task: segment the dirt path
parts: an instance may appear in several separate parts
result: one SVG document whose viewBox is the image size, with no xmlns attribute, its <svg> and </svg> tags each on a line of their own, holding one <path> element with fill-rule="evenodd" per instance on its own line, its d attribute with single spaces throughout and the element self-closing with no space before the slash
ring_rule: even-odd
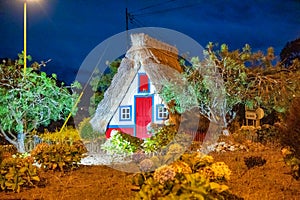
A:
<svg viewBox="0 0 300 200">
<path fill-rule="evenodd" d="M 216 161 L 223 161 L 229 166 L 232 171 L 231 180 L 227 183 L 233 193 L 248 200 L 296 200 L 300 199 L 300 181 L 293 180 L 289 173 L 290 169 L 284 163 L 279 148 L 266 148 L 260 151 L 240 152 L 212 153 Z M 41 187 L 37 188 L 25 189 L 19 193 L 5 192 L 0 192 L 0 200 L 22 199 L 65 200 L 92 200 L 96 199 L 105 200 L 125 200 L 130 199 L 134 196 L 131 190 L 131 180 L 132 174 L 119 171 L 103 165 L 97 166 L 82 166 L 77 170 L 65 174 L 49 172 L 40 174 L 46 180 L 42 182 Z M 244 162 L 244 157 L 259 156 L 267 160 L 265 165 L 248 169 Z"/>
</svg>

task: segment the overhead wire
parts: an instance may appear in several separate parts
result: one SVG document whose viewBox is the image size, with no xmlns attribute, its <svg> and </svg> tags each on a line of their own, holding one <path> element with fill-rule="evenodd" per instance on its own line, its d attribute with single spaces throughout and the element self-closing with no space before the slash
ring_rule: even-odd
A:
<svg viewBox="0 0 300 200">
<path fill-rule="evenodd" d="M 200 2 L 192 4 L 191 4 L 179 6 L 171 8 L 164 9 L 162 10 L 158 10 L 145 13 L 137 14 L 132 15 L 134 16 L 145 16 L 155 14 L 161 13 L 168 12 L 175 10 L 182 9 L 182 8 L 186 8 L 194 6 L 200 5 Z"/>
<path fill-rule="evenodd" d="M 151 5 L 141 8 L 131 12 L 132 13 L 138 12 L 151 8 L 159 6 L 170 3 L 170 2 L 177 1 L 175 0 L 169 0 L 164 2 L 163 2 Z"/>
</svg>

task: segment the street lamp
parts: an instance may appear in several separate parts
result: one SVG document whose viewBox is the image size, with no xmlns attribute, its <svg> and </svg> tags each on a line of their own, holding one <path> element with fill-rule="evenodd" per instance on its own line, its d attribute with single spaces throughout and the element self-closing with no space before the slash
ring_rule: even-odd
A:
<svg viewBox="0 0 300 200">
<path fill-rule="evenodd" d="M 26 42 L 27 38 L 27 30 L 26 32 L 27 26 L 26 28 L 27 24 L 27 0 L 24 0 L 24 49 L 23 53 L 24 53 L 23 57 L 24 61 L 24 75 L 26 75 L 27 59 L 27 46 Z"/>
<path fill-rule="evenodd" d="M 31 1 L 29 0 L 24 0 L 24 49 L 23 53 L 24 53 L 23 57 L 24 61 L 24 73 L 26 76 L 27 60 L 27 1 Z M 34 0 L 36 1 L 38 0 Z"/>
</svg>

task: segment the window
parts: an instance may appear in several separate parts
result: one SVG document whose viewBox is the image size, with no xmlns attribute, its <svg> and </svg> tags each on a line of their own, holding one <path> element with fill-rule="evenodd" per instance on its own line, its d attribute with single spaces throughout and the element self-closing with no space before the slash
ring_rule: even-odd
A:
<svg viewBox="0 0 300 200">
<path fill-rule="evenodd" d="M 119 120 L 122 121 L 131 121 L 131 106 L 120 106 L 119 111 Z"/>
<path fill-rule="evenodd" d="M 163 120 L 168 118 L 168 112 L 166 107 L 162 104 L 158 104 L 157 107 L 157 119 L 159 120 Z"/>
<path fill-rule="evenodd" d="M 138 84 L 138 92 L 141 93 L 145 93 L 150 92 L 149 83 L 149 79 L 147 75 L 148 74 L 141 73 L 140 75 L 139 73 Z"/>
</svg>

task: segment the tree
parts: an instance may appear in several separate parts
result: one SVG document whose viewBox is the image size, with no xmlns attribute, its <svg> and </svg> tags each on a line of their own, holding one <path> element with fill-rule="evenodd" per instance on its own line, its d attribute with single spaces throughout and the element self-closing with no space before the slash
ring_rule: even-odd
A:
<svg viewBox="0 0 300 200">
<path fill-rule="evenodd" d="M 162 94 L 163 99 L 168 102 L 174 101 L 175 105 L 174 110 L 180 113 L 184 113 L 192 108 L 197 107 L 200 114 L 206 117 L 210 122 L 210 126 L 207 134 L 209 139 L 214 140 L 216 139 L 222 128 L 227 127 L 229 115 L 232 120 L 235 116 L 235 112 L 232 111 L 234 105 L 241 103 L 243 94 L 247 86 L 246 77 L 247 79 L 246 68 L 243 62 L 239 62 L 239 60 L 233 59 L 231 57 L 239 52 L 236 51 L 225 56 L 228 52 L 228 48 L 227 45 L 222 45 L 218 56 L 213 50 L 213 44 L 209 43 L 205 52 L 205 58 L 202 62 L 197 58 L 192 58 L 191 60 L 192 66 L 186 66 L 182 78 L 185 84 L 179 86 L 170 82 L 165 84 Z"/>
<path fill-rule="evenodd" d="M 245 45 L 242 51 L 237 50 L 230 52 L 227 45 L 223 44 L 219 50 L 215 51 L 213 43 L 209 43 L 205 52 L 205 59 L 201 61 L 197 58 L 191 58 L 192 66 L 187 66 L 185 71 L 182 75 L 182 79 L 185 84 L 181 85 L 170 83 L 166 83 L 162 93 L 162 98 L 168 103 L 175 102 L 173 109 L 179 113 L 184 113 L 192 108 L 197 107 L 200 113 L 210 121 L 211 125 L 208 131 L 209 138 L 215 140 L 220 132 L 221 128 L 226 128 L 229 122 L 235 118 L 236 114 L 234 109 L 236 105 L 241 104 L 248 106 L 250 108 L 254 108 L 260 106 L 269 111 L 274 109 L 278 112 L 283 112 L 288 108 L 289 104 L 293 97 L 299 95 L 299 85 L 298 81 L 300 76 L 299 71 L 295 70 L 298 67 L 293 67 L 289 69 L 283 68 L 280 63 L 272 64 L 275 58 L 273 48 L 269 48 L 266 55 L 261 52 L 252 53 L 249 45 Z"/>
<path fill-rule="evenodd" d="M 281 51 L 280 53 L 280 57 L 281 61 L 284 65 L 286 67 L 287 67 L 291 66 L 294 60 L 297 59 L 300 61 L 300 38 L 297 39 L 287 43 Z"/>
<path fill-rule="evenodd" d="M 11 65 L 0 64 L 0 119 L 1 117 L 0 126 L 0 132 L 5 138 L 8 141 L 15 146 L 20 153 L 25 151 L 24 141 L 26 136 L 30 134 L 31 131 L 42 125 L 47 126 L 52 120 L 55 121 L 65 118 L 72 110 L 73 105 L 78 95 L 76 94 L 71 94 L 68 88 L 63 86 L 59 87 L 56 83 L 56 75 L 54 74 L 50 77 L 47 76 L 45 72 L 34 71 L 30 66 L 24 75 L 22 67 L 22 59 Z M 80 86 L 76 83 L 73 83 L 71 88 Z"/>
<path fill-rule="evenodd" d="M 118 59 L 114 61 L 110 63 L 109 62 L 108 70 L 103 73 L 100 77 L 99 72 L 100 71 L 96 71 L 96 76 L 94 77 L 92 77 L 90 84 L 94 93 L 90 100 L 89 114 L 92 116 L 94 113 L 97 107 L 97 106 L 103 98 L 105 92 L 110 85 L 112 80 L 114 76 L 117 72 L 119 66 L 120 66 L 121 61 L 122 60 Z"/>
</svg>

